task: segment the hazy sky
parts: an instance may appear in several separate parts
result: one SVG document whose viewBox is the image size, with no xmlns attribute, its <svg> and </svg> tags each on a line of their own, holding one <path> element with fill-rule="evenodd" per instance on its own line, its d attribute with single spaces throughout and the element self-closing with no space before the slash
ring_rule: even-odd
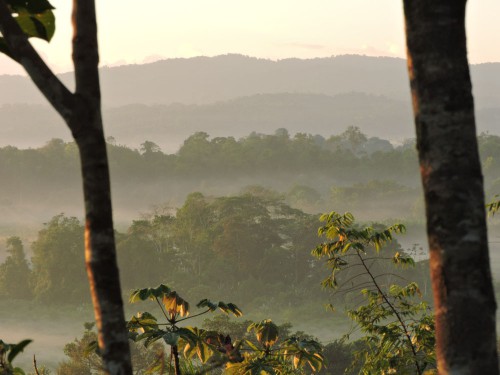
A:
<svg viewBox="0 0 500 375">
<path fill-rule="evenodd" d="M 309 58 L 345 54 L 358 54 L 404 57 L 405 53 L 402 6 L 402 0 L 181 0 L 97 0 L 99 25 L 101 65 L 111 65 L 148 62 L 163 58 L 236 53 L 265 58 L 278 59 L 290 57 Z M 500 0 L 469 0 L 467 24 L 470 62 L 475 63 L 500 61 L 500 23 L 497 18 L 500 13 Z M 57 72 L 71 70 L 70 50 L 71 36 L 70 17 L 71 0 L 51 0 L 56 9 L 57 29 L 55 39 L 50 43 L 36 42 L 36 47 Z M 5 57 L 0 56 L 0 74 L 22 73 L 19 68 Z"/>
</svg>

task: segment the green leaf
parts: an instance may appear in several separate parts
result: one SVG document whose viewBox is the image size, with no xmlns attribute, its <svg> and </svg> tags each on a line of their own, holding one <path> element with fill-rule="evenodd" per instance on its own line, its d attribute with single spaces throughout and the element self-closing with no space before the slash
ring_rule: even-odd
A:
<svg viewBox="0 0 500 375">
<path fill-rule="evenodd" d="M 194 327 L 187 327 L 179 329 L 177 332 L 184 341 L 186 341 L 186 344 L 184 348 L 184 355 L 188 358 L 190 358 L 196 354 L 202 363 L 205 363 L 213 354 L 212 350 L 207 342 L 214 338 L 215 333 L 212 331 L 208 331 Z"/>
<path fill-rule="evenodd" d="M 47 10 L 41 13 L 32 13 L 27 10 L 19 10 L 18 15 L 14 17 L 16 21 L 19 25 L 24 33 L 29 37 L 36 37 L 47 41 L 51 40 L 55 32 L 55 18 L 53 13 L 51 10 Z"/>
<path fill-rule="evenodd" d="M 127 328 L 131 331 L 136 331 L 140 329 L 144 330 L 145 332 L 153 330 L 158 330 L 158 326 L 157 319 L 153 315 L 148 312 L 143 313 L 139 312 L 134 316 L 127 322 Z"/>
<path fill-rule="evenodd" d="M 241 317 L 243 314 L 241 310 L 234 304 L 232 303 L 228 303 L 227 306 L 228 310 L 233 313 L 236 317 Z"/>
<path fill-rule="evenodd" d="M 161 298 L 165 295 L 166 295 L 172 292 L 172 290 L 167 286 L 163 284 L 161 284 L 156 288 L 152 289 L 151 294 L 156 297 Z"/>
<path fill-rule="evenodd" d="M 33 341 L 28 339 L 22 341 L 17 344 L 11 346 L 9 353 L 7 358 L 9 362 L 12 362 L 17 355 L 24 350 L 24 348 L 32 342 Z"/>
<path fill-rule="evenodd" d="M 8 4 L 16 11 L 23 8 L 29 10 L 27 11 L 34 14 L 41 13 L 47 10 L 51 10 L 56 9 L 46 0 L 7 0 L 7 4 Z"/>
<path fill-rule="evenodd" d="M 130 297 L 129 300 L 130 303 L 136 303 L 134 302 L 144 301 L 154 297 L 151 289 L 149 288 L 142 288 L 144 289 L 139 289 L 132 292 Z"/>
<path fill-rule="evenodd" d="M 217 309 L 217 305 L 209 300 L 208 299 L 204 299 L 200 301 L 196 306 L 199 308 L 207 307 L 210 311 L 214 311 Z"/>
<path fill-rule="evenodd" d="M 180 328 L 176 331 L 184 341 L 194 344 L 199 340 L 199 334 L 200 332 L 197 328 L 195 332 L 192 327 L 183 327 L 181 328 Z"/>
<path fill-rule="evenodd" d="M 248 345 L 253 351 L 258 352 L 261 350 L 254 345 L 256 344 L 254 344 L 250 341 L 249 340 L 245 340 L 246 345 Z"/>
<path fill-rule="evenodd" d="M 134 290 L 131 294 L 130 299 L 129 297 L 129 302 L 134 303 L 140 301 L 144 301 L 149 299 L 154 300 L 157 298 L 162 298 L 176 292 L 172 291 L 167 285 L 161 284 L 155 288 L 146 288 Z"/>
<path fill-rule="evenodd" d="M 202 363 L 206 363 L 210 357 L 211 357 L 213 352 L 212 351 L 204 342 L 199 342 L 197 346 L 196 347 L 196 352 L 199 358 Z"/>
</svg>

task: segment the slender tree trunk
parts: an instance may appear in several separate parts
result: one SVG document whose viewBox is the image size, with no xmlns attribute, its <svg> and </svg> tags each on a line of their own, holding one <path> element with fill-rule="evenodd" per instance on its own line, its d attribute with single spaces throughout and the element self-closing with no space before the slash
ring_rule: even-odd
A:
<svg viewBox="0 0 500 375">
<path fill-rule="evenodd" d="M 112 213 L 109 170 L 101 111 L 101 100 L 98 67 L 99 58 L 98 54 L 97 27 L 94 0 L 73 0 L 73 58 L 75 69 L 76 92 L 77 102 L 69 125 L 80 151 L 86 217 L 85 230 L 85 255 L 87 272 L 99 335 L 99 345 L 107 370 L 111 374 L 132 374 L 132 368 L 124 315 L 116 253 Z"/>
<path fill-rule="evenodd" d="M 106 372 L 113 375 L 132 375 L 131 359 L 125 322 L 116 255 L 112 213 L 108 162 L 101 113 L 101 101 L 98 68 L 98 55 L 97 30 L 94 0 L 73 0 L 73 59 L 75 67 L 76 90 L 74 94 L 66 88 L 41 59 L 13 18 L 5 0 L 0 0 L 0 30 L 14 59 L 23 66 L 42 93 L 63 118 L 71 130 L 80 151 L 85 207 L 85 258 L 91 293 L 98 330 L 99 345 L 104 361 Z"/>
<path fill-rule="evenodd" d="M 171 346 L 172 355 L 174 360 L 174 371 L 175 375 L 181 375 L 180 364 L 178 349 L 178 346 L 176 345 L 172 345 L 174 346 Z"/>
<path fill-rule="evenodd" d="M 107 369 L 110 374 L 131 374 L 130 356 L 123 307 L 116 257 L 110 191 L 109 175 L 104 137 L 101 130 L 100 134 L 87 134 L 76 139 L 80 151 L 86 216 L 85 229 L 85 254 L 86 266 L 94 309 L 94 313 L 99 333 L 99 345 Z"/>
<path fill-rule="evenodd" d="M 495 302 L 489 261 L 482 172 L 477 146 L 473 101 L 466 48 L 465 19 L 466 0 L 404 0 L 408 54 L 408 67 L 412 92 L 420 167 L 425 196 L 431 272 L 436 319 L 437 358 L 439 374 L 484 375 L 499 373 L 496 349 Z"/>
</svg>

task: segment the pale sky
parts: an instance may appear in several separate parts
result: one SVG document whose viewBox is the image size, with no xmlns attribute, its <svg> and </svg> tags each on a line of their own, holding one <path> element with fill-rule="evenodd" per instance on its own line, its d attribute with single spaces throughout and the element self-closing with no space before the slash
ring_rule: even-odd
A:
<svg viewBox="0 0 500 375">
<path fill-rule="evenodd" d="M 220 55 L 228 53 L 236 53 L 263 58 L 280 59 L 291 57 L 308 58 L 347 54 L 360 54 L 379 56 L 405 57 L 402 0 L 174 0 L 97 0 L 101 65 L 116 65 L 149 62 L 164 58 Z M 500 13 L 500 0 L 469 0 L 467 19 L 469 59 L 471 63 L 500 62 L 500 23 L 497 18 Z M 56 9 L 57 28 L 55 37 L 50 44 L 40 41 L 35 42 L 36 47 L 52 68 L 58 72 L 71 70 L 71 26 L 70 22 L 71 0 L 51 0 Z M 0 56 L 0 74 L 11 74 L 24 73 L 5 56 Z"/>
</svg>

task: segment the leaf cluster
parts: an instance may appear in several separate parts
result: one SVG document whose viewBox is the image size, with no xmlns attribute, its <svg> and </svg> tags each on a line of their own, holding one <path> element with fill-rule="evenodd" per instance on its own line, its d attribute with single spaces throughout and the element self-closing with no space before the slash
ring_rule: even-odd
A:
<svg viewBox="0 0 500 375">
<path fill-rule="evenodd" d="M 129 337 L 136 342 L 143 342 L 146 347 L 161 339 L 168 345 L 180 349 L 186 359 L 191 361 L 195 359 L 208 368 L 216 366 L 221 367 L 225 365 L 225 373 L 232 374 L 292 374 L 307 365 L 313 372 L 317 372 L 321 367 L 323 362 L 322 349 L 320 344 L 314 340 L 291 337 L 278 343 L 279 327 L 270 320 L 265 320 L 258 323 L 251 323 L 246 330 L 255 334 L 256 341 L 243 338 L 235 341 L 229 336 L 213 330 L 207 330 L 193 326 L 182 327 L 178 324 L 190 318 L 218 310 L 239 317 L 243 314 L 235 304 L 222 302 L 215 303 L 207 299 L 202 300 L 196 305 L 204 311 L 188 317 L 189 304 L 167 286 L 163 284 L 155 288 L 147 288 L 135 290 L 131 295 L 130 301 L 134 302 L 150 300 L 156 301 L 167 321 L 161 324 L 156 317 L 148 312 L 139 313 L 132 317 L 127 324 L 129 331 Z"/>
<path fill-rule="evenodd" d="M 375 292 L 365 289 L 362 292 L 366 299 L 365 304 L 348 312 L 351 319 L 357 323 L 362 331 L 367 335 L 362 338 L 367 343 L 367 348 L 356 353 L 355 361 L 362 363 L 362 374 L 389 374 L 393 373 L 402 374 L 414 374 L 416 363 L 421 374 L 425 369 L 434 368 L 436 362 L 435 355 L 434 320 L 425 302 L 419 302 L 415 299 L 420 292 L 416 283 L 411 283 L 405 286 L 391 285 L 387 293 Z"/>
<path fill-rule="evenodd" d="M 392 241 L 394 234 L 404 233 L 407 230 L 403 224 L 397 224 L 378 230 L 371 227 L 359 227 L 355 225 L 354 216 L 349 212 L 342 214 L 333 211 L 327 214 L 323 214 L 319 219 L 326 224 L 318 228 L 318 235 L 326 237 L 329 241 L 319 244 L 311 253 L 319 259 L 326 257 L 327 259 L 326 263 L 331 273 L 321 284 L 325 287 L 335 288 L 338 286 L 337 273 L 342 270 L 347 269 L 351 264 L 348 260 L 350 256 L 360 256 L 361 253 L 366 255 L 368 248 L 374 248 L 378 254 L 382 246 Z M 398 252 L 393 258 L 393 262 L 397 264 L 410 264 L 413 262 L 407 257 Z"/>
<path fill-rule="evenodd" d="M 55 8 L 46 0 L 6 0 L 7 4 L 12 14 L 14 19 L 24 34 L 29 38 L 33 37 L 49 41 L 51 40 L 55 32 L 55 18 L 52 10 Z M 0 51 L 8 56 L 13 57 L 4 38 L 0 36 Z"/>
<path fill-rule="evenodd" d="M 434 329 L 434 320 L 425 302 L 419 300 L 421 294 L 416 281 L 401 285 L 397 283 L 384 283 L 381 277 L 387 275 L 375 273 L 373 267 L 376 261 L 385 259 L 396 266 L 407 267 L 416 265 L 414 261 L 408 254 L 398 250 L 392 255 L 383 257 L 379 255 L 383 248 L 385 253 L 387 245 L 393 241 L 394 235 L 406 232 L 404 225 L 398 224 L 378 229 L 356 226 L 353 214 L 332 212 L 321 217 L 325 224 L 317 231 L 328 240 L 315 248 L 312 253 L 319 258 L 327 257 L 326 264 L 330 271 L 329 275 L 323 282 L 323 286 L 339 289 L 345 288 L 349 291 L 360 291 L 362 299 L 361 306 L 348 310 L 348 315 L 365 334 L 363 339 L 368 347 L 356 353 L 354 365 L 361 363 L 361 374 L 415 374 L 422 375 L 424 370 L 435 368 Z M 337 280 L 338 273 L 345 273 L 355 266 L 362 270 L 340 285 Z M 369 254 L 368 249 L 374 249 L 375 255 Z M 363 277 L 362 282 L 355 282 Z"/>
<path fill-rule="evenodd" d="M 500 209 L 500 200 L 496 200 L 486 204 L 486 209 L 489 215 L 494 216 Z M 495 198 L 498 198 L 498 196 L 495 196 Z"/>
<path fill-rule="evenodd" d="M 5 341 L 0 340 L 0 375 L 24 375 L 25 373 L 22 369 L 13 366 L 12 363 L 19 353 L 20 354 L 24 349 L 24 348 L 32 342 L 32 340 L 23 340 L 16 344 L 10 344 L 3 342 Z"/>
<path fill-rule="evenodd" d="M 175 291 L 163 284 L 155 288 L 144 288 L 133 291 L 130 297 L 130 303 L 149 300 L 156 301 L 162 313 L 166 319 L 166 323 L 160 323 L 156 317 L 148 312 L 141 312 L 132 317 L 127 324 L 130 338 L 136 342 L 143 342 L 146 347 L 161 339 L 168 345 L 172 347 L 178 347 L 182 349 L 185 357 L 189 359 L 195 357 L 204 364 L 217 353 L 223 352 L 228 355 L 228 360 L 237 359 L 237 354 L 233 350 L 232 344 L 222 335 L 216 332 L 193 327 L 179 327 L 179 323 L 194 317 L 219 310 L 227 314 L 231 313 L 237 317 L 242 315 L 241 310 L 234 304 L 220 301 L 216 303 L 206 299 L 201 300 L 196 306 L 204 311 L 188 317 L 190 310 L 190 304 Z"/>
<path fill-rule="evenodd" d="M 322 347 L 316 340 L 310 339 L 303 339 L 293 336 L 279 342 L 279 327 L 269 319 L 257 323 L 253 323 L 248 326 L 247 331 L 254 333 L 257 340 L 257 345 L 250 340 L 243 340 L 240 351 L 244 352 L 243 360 L 239 362 L 232 362 L 228 363 L 225 374 L 247 374 L 251 375 L 256 374 L 298 374 L 303 373 L 305 367 L 314 373 L 318 372 L 322 367 L 324 359 L 322 352 Z"/>
</svg>

